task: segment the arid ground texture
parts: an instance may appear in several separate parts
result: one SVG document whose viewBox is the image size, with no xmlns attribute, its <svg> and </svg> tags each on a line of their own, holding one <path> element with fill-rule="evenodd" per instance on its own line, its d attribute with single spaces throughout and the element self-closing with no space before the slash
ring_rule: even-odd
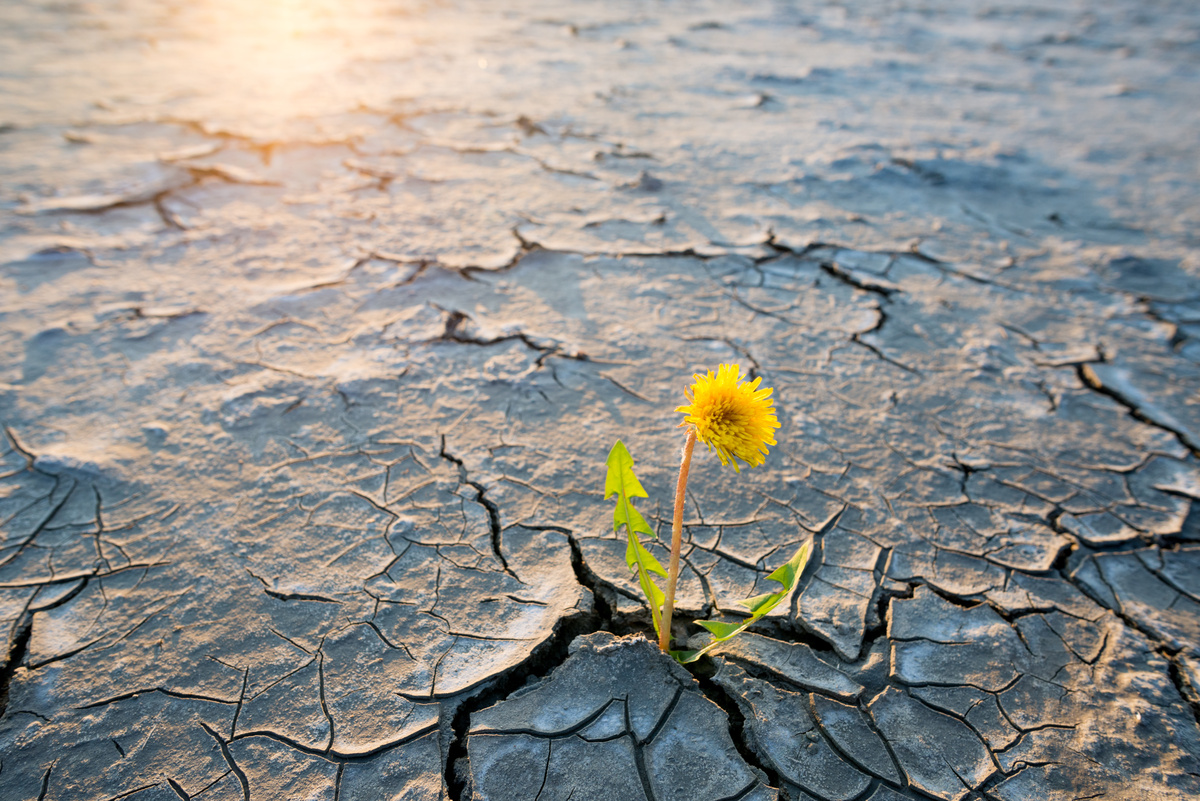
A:
<svg viewBox="0 0 1200 801">
<path fill-rule="evenodd" d="M 781 2 L 301 0 L 0 2 L 0 594 L 0 800 L 5 801 L 771 801 L 1183 801 L 1200 797 L 1200 171 L 1200 6 L 1186 0 L 930 0 Z M 700 446 L 686 502 L 678 636 L 704 642 L 697 619 L 739 619 L 738 599 L 776 589 L 765 577 L 809 538 L 815 551 L 793 597 L 742 637 L 685 670 L 644 639 L 650 622 L 603 494 L 605 454 L 622 438 L 650 495 L 639 506 L 661 537 L 668 534 L 686 385 L 725 362 L 772 387 L 781 429 L 765 465 L 735 473 Z"/>
</svg>

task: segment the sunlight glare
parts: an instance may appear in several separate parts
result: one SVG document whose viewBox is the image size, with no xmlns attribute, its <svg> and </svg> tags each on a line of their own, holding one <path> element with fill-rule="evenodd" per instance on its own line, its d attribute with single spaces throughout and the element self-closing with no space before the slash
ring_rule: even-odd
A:
<svg viewBox="0 0 1200 801">
<path fill-rule="evenodd" d="M 262 124 L 291 117 L 319 114 L 333 99 L 337 76 L 357 54 L 355 43 L 367 37 L 371 16 L 363 0 L 208 0 L 193 9 L 206 23 L 194 28 L 203 40 L 203 47 L 190 53 L 198 63 L 190 64 L 199 73 L 212 75 L 218 95 L 233 107 L 224 110 L 230 116 L 253 119 Z"/>
</svg>

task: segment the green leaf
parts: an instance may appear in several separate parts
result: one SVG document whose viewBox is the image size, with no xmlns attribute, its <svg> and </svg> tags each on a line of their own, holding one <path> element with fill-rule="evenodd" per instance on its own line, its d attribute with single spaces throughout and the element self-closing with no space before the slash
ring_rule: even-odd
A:
<svg viewBox="0 0 1200 801">
<path fill-rule="evenodd" d="M 774 593 L 769 593 L 752 597 L 739 602 L 751 611 L 751 616 L 740 624 L 735 624 L 716 621 L 696 621 L 714 635 L 712 641 L 700 649 L 691 651 L 672 651 L 671 655 L 683 665 L 695 661 L 720 644 L 739 634 L 772 610 L 793 592 L 811 552 L 811 541 L 807 541 L 799 548 L 790 560 L 766 577 L 781 584 L 783 589 Z"/>
<path fill-rule="evenodd" d="M 811 541 L 806 541 L 797 551 L 790 560 L 767 576 L 768 580 L 773 580 L 783 585 L 785 591 L 790 591 L 794 586 L 810 556 L 811 548 Z"/>
<path fill-rule="evenodd" d="M 648 602 L 656 634 L 661 631 L 662 607 L 666 596 L 650 576 L 650 572 L 667 578 L 667 572 L 653 555 L 646 548 L 637 535 L 643 533 L 655 538 L 654 531 L 632 504 L 632 497 L 649 497 L 633 472 L 634 461 L 623 443 L 619 439 L 613 446 L 606 460 L 605 499 L 617 495 L 613 518 L 613 530 L 618 533 L 621 526 L 625 526 L 627 538 L 626 561 L 630 570 L 637 573 L 639 585 Z"/>
<path fill-rule="evenodd" d="M 778 600 L 779 593 L 767 593 L 737 602 L 741 605 L 749 609 L 752 614 L 757 615 L 762 608 L 768 604 L 773 604 L 761 614 L 768 612 Z"/>
<path fill-rule="evenodd" d="M 726 640 L 739 633 L 745 626 L 745 624 L 734 624 L 715 621 L 697 621 L 697 623 L 711 632 L 717 640 Z"/>
<path fill-rule="evenodd" d="M 639 538 L 629 537 L 626 552 L 626 562 L 630 570 L 634 569 L 637 563 L 642 563 L 647 571 L 666 578 L 668 574 L 666 570 L 651 552 L 646 548 Z"/>
<path fill-rule="evenodd" d="M 670 656 L 681 664 L 687 664 L 696 660 L 702 655 L 702 652 L 697 650 L 674 650 L 669 652 Z"/>
<path fill-rule="evenodd" d="M 796 552 L 791 559 L 768 575 L 767 579 L 782 584 L 782 590 L 748 598 L 738 603 L 751 611 L 753 621 L 768 613 L 793 591 L 811 552 L 811 541 L 806 541 Z"/>
<path fill-rule="evenodd" d="M 617 502 L 614 510 L 613 525 L 614 532 L 618 532 L 621 525 L 625 525 L 629 533 L 643 533 L 655 538 L 655 532 L 633 506 L 632 497 L 649 497 L 633 472 L 634 460 L 621 440 L 617 440 L 611 449 L 606 461 L 607 468 L 604 499 L 610 498 L 613 494 L 617 494 Z"/>
<path fill-rule="evenodd" d="M 661 617 L 661 610 L 665 600 L 665 594 L 654 582 L 650 577 L 646 569 L 645 570 L 640 563 L 637 567 L 639 583 L 644 594 L 650 603 L 651 609 L 656 622 L 656 633 L 658 630 L 657 620 Z"/>
</svg>

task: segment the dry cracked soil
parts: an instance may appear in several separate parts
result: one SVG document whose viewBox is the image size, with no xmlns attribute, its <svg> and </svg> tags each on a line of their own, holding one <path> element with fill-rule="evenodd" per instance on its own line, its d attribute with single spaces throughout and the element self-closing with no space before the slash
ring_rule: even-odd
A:
<svg viewBox="0 0 1200 801">
<path fill-rule="evenodd" d="M 314 0 L 45 2 L 0 3 L 0 443 L 0 799 L 21 800 L 877 801 L 1184 801 L 1200 792 L 1200 243 L 1200 8 L 1185 0 L 934 0 L 767 2 Z M 737 599 L 774 589 L 765 576 L 807 538 L 815 553 L 790 604 L 689 670 L 668 661 L 643 637 L 649 624 L 602 495 L 604 454 L 620 436 L 638 461 L 648 520 L 664 533 L 680 437 L 675 409 L 692 374 L 730 361 L 774 388 L 781 428 L 766 466 L 735 475 L 701 451 L 688 496 L 678 635 L 697 637 L 696 619 L 738 616 Z"/>
</svg>

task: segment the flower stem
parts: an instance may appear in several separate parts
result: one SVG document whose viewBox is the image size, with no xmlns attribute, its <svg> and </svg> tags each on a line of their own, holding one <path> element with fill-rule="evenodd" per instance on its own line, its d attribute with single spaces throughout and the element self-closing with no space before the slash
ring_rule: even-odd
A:
<svg viewBox="0 0 1200 801">
<path fill-rule="evenodd" d="M 682 545 L 682 521 L 688 475 L 693 451 L 697 438 L 695 428 L 689 427 L 682 454 L 675 496 L 671 548 L 667 584 L 662 612 L 659 636 L 659 647 L 665 652 L 669 652 L 671 640 L 671 625 L 674 608 L 675 592 L 680 569 L 680 557 Z"/>
</svg>

